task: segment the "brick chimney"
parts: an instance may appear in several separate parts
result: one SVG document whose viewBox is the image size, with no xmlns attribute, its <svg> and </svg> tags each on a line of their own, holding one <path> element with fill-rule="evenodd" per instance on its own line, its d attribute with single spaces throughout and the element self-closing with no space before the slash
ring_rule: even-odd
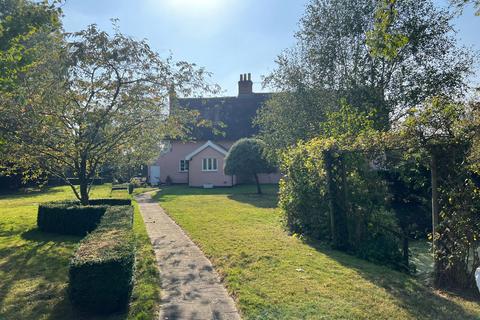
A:
<svg viewBox="0 0 480 320">
<path fill-rule="evenodd" d="M 245 95 L 252 94 L 253 92 L 253 83 L 251 79 L 251 75 L 249 72 L 247 76 L 247 74 L 240 75 L 240 81 L 238 82 L 239 90 L 238 95 Z"/>
</svg>

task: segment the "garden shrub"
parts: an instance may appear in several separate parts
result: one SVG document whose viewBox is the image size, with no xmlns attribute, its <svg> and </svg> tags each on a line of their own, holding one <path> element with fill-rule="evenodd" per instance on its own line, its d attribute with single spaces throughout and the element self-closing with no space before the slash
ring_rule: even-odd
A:
<svg viewBox="0 0 480 320">
<path fill-rule="evenodd" d="M 335 248 L 349 252 L 367 260 L 388 265 L 397 269 L 406 269 L 401 249 L 401 239 L 395 235 L 400 232 L 394 213 L 389 210 L 387 201 L 388 189 L 378 170 L 371 167 L 372 159 L 358 152 L 338 152 L 333 139 L 314 139 L 306 143 L 300 143 L 295 147 L 288 150 L 283 156 L 281 166 L 284 177 L 280 183 L 280 206 L 283 211 L 286 225 L 291 232 L 326 241 L 331 241 Z M 333 164 L 331 169 L 327 167 L 327 161 Z M 332 231 L 332 217 L 336 228 Z M 326 152 L 329 152 L 329 159 L 325 158 Z M 334 236 L 338 237 L 337 243 L 334 243 Z"/>
<path fill-rule="evenodd" d="M 328 203 L 325 199 L 327 191 L 325 185 L 325 172 L 317 169 L 313 160 L 305 144 L 299 144 L 298 148 L 293 148 L 284 157 L 282 163 L 282 171 L 285 177 L 280 181 L 279 204 L 284 213 L 284 221 L 289 230 L 293 233 L 306 235 L 317 239 L 328 240 L 330 235 Z"/>
<path fill-rule="evenodd" d="M 108 198 L 106 199 L 93 199 L 89 200 L 89 205 L 98 205 L 117 206 L 130 206 L 132 201 L 130 200 L 132 199 L 112 199 Z"/>
<path fill-rule="evenodd" d="M 93 231 L 97 226 L 107 207 L 108 206 L 79 206 L 79 205 L 66 202 L 52 203 L 40 205 L 38 209 L 37 222 L 38 228 L 42 231 L 62 234 L 83 236 L 89 232 Z"/>
<path fill-rule="evenodd" d="M 437 286 L 453 290 L 477 292 L 475 277 L 475 271 L 480 265 L 480 185 L 477 174 L 467 164 L 465 160 L 472 146 L 467 143 L 453 145 L 445 145 L 437 152 L 450 155 L 438 158 L 439 186 L 440 221 L 436 237 L 436 250 L 437 268 L 434 281 Z"/>
<path fill-rule="evenodd" d="M 134 185 L 131 183 L 129 183 L 127 187 L 128 191 L 128 194 L 132 194 L 134 189 Z"/>
<path fill-rule="evenodd" d="M 132 288 L 135 257 L 135 240 L 133 230 L 133 206 L 117 206 L 108 208 L 95 230 L 82 240 L 70 263 L 69 278 L 69 295 L 72 302 L 76 307 L 82 310 L 95 313 L 109 313 L 123 309 L 128 303 Z"/>
<path fill-rule="evenodd" d="M 94 230 L 105 212 L 108 206 L 120 206 L 131 205 L 131 199 L 91 199 L 88 206 L 80 206 L 80 202 L 72 200 L 53 202 L 40 205 L 38 209 L 37 220 L 37 226 L 42 231 L 62 234 L 83 236 Z"/>
</svg>

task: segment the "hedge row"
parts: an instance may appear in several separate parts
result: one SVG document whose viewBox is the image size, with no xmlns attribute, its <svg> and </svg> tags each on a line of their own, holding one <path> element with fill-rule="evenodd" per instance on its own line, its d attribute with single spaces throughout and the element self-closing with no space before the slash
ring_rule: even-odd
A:
<svg viewBox="0 0 480 320">
<path fill-rule="evenodd" d="M 48 203 L 39 206 L 37 218 L 37 224 L 39 229 L 45 232 L 49 232 L 62 234 L 83 236 L 92 231 L 96 228 L 101 218 L 104 214 L 108 206 L 120 206 L 131 205 L 131 199 L 95 199 L 89 201 L 89 206 L 80 206 L 80 202 L 76 201 L 65 201 Z"/>
<path fill-rule="evenodd" d="M 82 310 L 97 313 L 110 313 L 124 308 L 128 303 L 133 284 L 133 274 L 135 258 L 135 241 L 133 231 L 133 206 L 117 206 L 107 208 L 96 229 L 82 240 L 70 263 L 69 278 L 69 293 L 72 303 L 78 308 Z"/>
</svg>

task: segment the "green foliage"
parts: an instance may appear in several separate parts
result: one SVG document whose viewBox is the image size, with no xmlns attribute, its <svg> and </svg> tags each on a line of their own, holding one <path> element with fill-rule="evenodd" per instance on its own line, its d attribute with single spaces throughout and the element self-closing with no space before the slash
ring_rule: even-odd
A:
<svg viewBox="0 0 480 320">
<path fill-rule="evenodd" d="M 56 7 L 56 0 L 51 4 L 46 1 L 38 2 L 26 0 L 1 0 L 0 5 L 0 92 L 13 89 L 18 82 L 18 78 L 42 59 L 40 55 L 42 44 L 38 42 L 38 38 L 43 35 L 57 32 L 61 29 L 61 24 L 60 20 L 61 10 Z"/>
<path fill-rule="evenodd" d="M 408 37 L 398 31 L 396 32 L 391 30 L 394 23 L 398 15 L 398 12 L 395 7 L 397 3 L 397 0 L 383 0 L 378 2 L 378 7 L 375 16 L 375 20 L 374 29 L 368 32 L 367 33 L 367 44 L 370 48 L 372 56 L 377 57 L 383 57 L 389 60 L 391 60 L 398 56 L 400 50 L 409 43 Z"/>
<path fill-rule="evenodd" d="M 260 137 L 267 143 L 269 154 L 275 156 L 299 140 L 307 141 L 322 134 L 321 123 L 325 121 L 327 113 L 341 109 L 342 99 L 353 108 L 369 115 L 375 129 L 385 131 L 395 125 L 395 121 L 403 116 L 408 108 L 421 104 L 426 98 L 441 93 L 455 97 L 465 93 L 466 78 L 472 69 L 472 57 L 468 51 L 459 47 L 452 33 L 452 15 L 446 10 L 440 9 L 430 0 L 423 1 L 411 0 L 395 1 L 391 0 L 373 1 L 369 0 L 349 1 L 342 0 L 320 1 L 312 0 L 307 4 L 305 13 L 300 22 L 300 30 L 296 33 L 297 43 L 292 49 L 283 52 L 277 59 L 277 69 L 266 78 L 266 84 L 283 93 L 274 96 L 258 114 L 256 123 L 260 128 Z M 378 48 L 377 55 L 372 56 L 372 48 Z"/>
<path fill-rule="evenodd" d="M 265 143 L 259 139 L 245 138 L 237 141 L 230 149 L 225 159 L 225 165 L 224 170 L 227 175 L 235 175 L 254 176 L 257 184 L 258 193 L 261 193 L 258 177 L 258 174 L 263 173 L 271 173 L 275 171 L 275 167 L 269 162 L 265 154 Z"/>
<path fill-rule="evenodd" d="M 0 2 L 0 153 L 0 171 L 4 174 L 21 174 L 23 181 L 34 180 L 41 174 L 41 170 L 32 170 L 35 164 L 16 153 L 20 149 L 14 143 L 13 137 L 22 127 L 31 125 L 23 117 L 26 108 L 31 106 L 33 102 L 32 96 L 33 88 L 37 89 L 42 87 L 52 71 L 59 68 L 58 57 L 55 52 L 60 38 L 61 26 L 60 18 L 61 14 L 57 1 L 4 0 Z M 8 167 L 5 171 L 3 167 Z"/>
<path fill-rule="evenodd" d="M 132 228 L 133 224 L 133 208 L 129 206 L 108 208 L 99 224 L 98 228 L 81 241 L 80 245 L 70 263 L 69 280 L 69 293 L 72 303 L 79 309 L 93 313 L 109 313 L 124 309 L 128 302 L 132 289 L 135 258 L 135 239 Z"/>
<path fill-rule="evenodd" d="M 37 225 L 39 229 L 45 232 L 49 232 L 68 235 L 76 235 L 83 236 L 95 229 L 98 223 L 105 212 L 107 206 L 80 206 L 67 203 L 52 203 L 50 204 L 44 204 L 39 206 L 38 212 Z"/>
<path fill-rule="evenodd" d="M 468 143 L 461 145 L 450 145 L 442 147 L 442 153 L 450 156 L 441 158 L 438 162 L 440 179 L 439 197 L 440 211 L 440 221 L 438 231 L 436 235 L 436 254 L 440 271 L 436 275 L 436 285 L 444 288 L 476 291 L 475 276 L 475 271 L 480 265 L 480 184 L 477 176 L 466 168 L 465 160 L 469 151 Z"/>
<path fill-rule="evenodd" d="M 94 206 L 103 206 L 101 205 L 110 206 L 129 206 L 133 203 L 131 199 L 120 199 L 110 198 L 106 198 L 104 199 L 90 199 L 89 201 L 89 205 Z M 77 201 L 77 205 L 81 203 Z"/>
<path fill-rule="evenodd" d="M 37 225 L 41 231 L 69 235 L 74 235 L 83 236 L 95 229 L 108 206 L 124 206 L 131 205 L 131 199 L 91 199 L 88 206 L 81 206 L 80 202 L 72 200 L 68 201 L 64 201 L 41 204 L 38 209 L 37 221 Z"/>
<path fill-rule="evenodd" d="M 325 111 L 332 109 L 335 102 L 335 98 L 332 93 L 326 90 L 316 91 L 314 89 L 304 90 L 301 86 L 299 89 L 291 92 L 282 92 L 273 95 L 271 99 L 266 102 L 265 106 L 258 110 L 257 116 L 254 120 L 255 125 L 259 127 L 261 139 L 268 144 L 266 150 L 268 157 L 274 161 L 278 159 L 282 150 L 284 150 L 289 146 L 295 145 L 298 140 L 308 140 L 314 138 L 321 130 L 320 125 L 325 119 Z"/>
<path fill-rule="evenodd" d="M 131 194 L 133 193 L 134 188 L 134 184 L 130 183 L 128 183 L 128 193 Z"/>
<path fill-rule="evenodd" d="M 273 172 L 274 169 L 264 157 L 264 151 L 265 145 L 261 140 L 257 139 L 246 138 L 237 141 L 231 148 L 225 159 L 225 173 L 229 175 L 252 175 L 262 173 L 268 173 Z"/>
<path fill-rule="evenodd" d="M 480 207 L 480 186 L 476 169 L 475 143 L 480 133 L 479 110 L 479 103 L 473 103 L 469 104 L 456 102 L 448 98 L 440 96 L 427 101 L 422 107 L 411 110 L 409 115 L 398 129 L 398 135 L 408 149 L 407 156 L 436 170 L 438 177 L 438 199 L 432 200 L 438 203 L 439 211 L 439 226 L 433 235 L 436 267 L 435 274 L 435 285 L 442 287 L 468 290 L 474 288 L 474 271 L 480 264 L 479 252 L 480 244 L 480 231 L 478 227 L 478 214 Z"/>
<path fill-rule="evenodd" d="M 110 35 L 92 24 L 83 30 L 62 36 L 50 49 L 50 55 L 55 62 L 50 69 L 40 64 L 34 68 L 23 87 L 28 88 L 20 105 L 22 125 L 9 133 L 9 140 L 13 146 L 11 154 L 27 163 L 38 163 L 47 174 L 64 180 L 83 204 L 88 203 L 91 182 L 103 165 L 108 164 L 112 167 L 145 163 L 157 156 L 160 148 L 158 141 L 168 134 L 178 133 L 169 119 L 167 110 L 168 106 L 167 100 L 170 89 L 173 85 L 178 93 L 184 95 L 207 91 L 210 86 L 205 84 L 204 78 L 208 76 L 204 69 L 183 61 L 175 61 L 170 57 L 164 58 L 152 50 L 145 40 L 137 41 L 121 33 L 114 22 L 114 33 Z M 72 175 L 80 181 L 78 189 L 67 180 Z"/>
<path fill-rule="evenodd" d="M 284 154 L 280 167 L 285 176 L 280 185 L 280 199 L 279 204 L 285 216 L 286 224 L 290 231 L 326 241 L 332 241 L 336 248 L 352 252 L 365 259 L 403 270 L 408 270 L 400 249 L 401 242 L 397 234 L 401 234 L 393 213 L 389 211 L 386 196 L 388 192 L 386 183 L 378 171 L 371 167 L 373 159 L 360 152 L 339 151 L 334 139 L 314 139 L 306 143 L 301 143 Z"/>
<path fill-rule="evenodd" d="M 426 164 L 414 159 L 404 159 L 404 153 L 398 150 L 390 151 L 386 152 L 387 159 L 386 166 L 389 169 L 382 172 L 382 176 L 388 184 L 389 207 L 394 211 L 400 227 L 404 235 L 408 235 L 411 239 L 425 239 L 432 229 L 430 171 Z"/>
<path fill-rule="evenodd" d="M 290 231 L 297 234 L 303 234 L 318 239 L 323 239 L 325 240 L 330 238 L 329 211 L 328 204 L 326 200 L 327 195 L 326 180 L 326 172 L 317 166 L 316 160 L 321 156 L 312 149 L 313 144 L 299 143 L 296 148 L 291 148 L 283 157 L 281 163 L 281 170 L 285 178 L 280 181 L 279 204 L 285 215 L 285 222 Z M 323 150 L 315 150 L 321 153 Z"/>
</svg>

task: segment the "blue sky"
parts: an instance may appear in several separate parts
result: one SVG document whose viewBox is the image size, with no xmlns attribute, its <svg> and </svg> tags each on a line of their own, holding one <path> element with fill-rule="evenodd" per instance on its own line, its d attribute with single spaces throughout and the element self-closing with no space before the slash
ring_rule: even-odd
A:
<svg viewBox="0 0 480 320">
<path fill-rule="evenodd" d="M 261 92 L 261 75 L 265 75 L 275 68 L 275 57 L 284 49 L 294 45 L 294 33 L 298 28 L 298 21 L 302 14 L 307 0 L 126 0 L 67 0 L 64 6 L 64 28 L 68 31 L 77 31 L 92 23 L 98 24 L 102 29 L 111 30 L 110 18 L 119 18 L 122 32 L 139 39 L 145 38 L 149 40 L 151 47 L 161 54 L 166 55 L 171 52 L 176 60 L 185 60 L 196 63 L 213 73 L 212 80 L 225 90 L 224 95 L 237 95 L 237 82 L 241 73 L 251 72 L 254 83 L 254 91 Z M 480 51 L 480 17 L 473 16 L 473 9 L 467 8 L 462 16 L 456 19 L 455 24 L 458 30 L 457 36 L 462 44 Z M 440 6 L 447 5 L 447 0 L 434 0 Z"/>
</svg>

